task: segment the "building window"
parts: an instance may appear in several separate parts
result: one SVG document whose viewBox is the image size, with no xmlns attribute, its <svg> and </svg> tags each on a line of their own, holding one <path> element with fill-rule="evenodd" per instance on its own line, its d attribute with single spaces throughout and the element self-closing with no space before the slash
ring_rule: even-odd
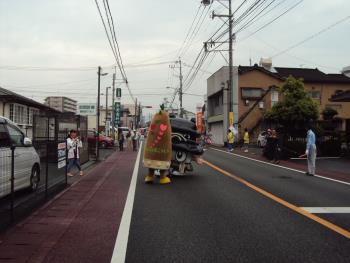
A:
<svg viewBox="0 0 350 263">
<path fill-rule="evenodd" d="M 242 99 L 260 99 L 262 96 L 262 89 L 260 88 L 243 88 L 241 89 L 242 95 Z"/>
<path fill-rule="evenodd" d="M 320 100 L 321 99 L 321 95 L 320 91 L 314 90 L 310 92 L 310 95 L 312 99 L 315 99 Z"/>
<path fill-rule="evenodd" d="M 10 104 L 10 114 L 9 119 L 15 123 L 21 125 L 32 125 L 33 123 L 33 115 L 38 113 L 38 110 L 34 109 L 32 109 L 23 105 L 15 104 Z"/>
<path fill-rule="evenodd" d="M 10 104 L 10 112 L 9 119 L 12 121 L 14 121 L 14 113 L 15 115 L 14 110 L 14 104 Z"/>
<path fill-rule="evenodd" d="M 279 95 L 278 91 L 272 91 L 271 94 L 271 107 L 275 106 L 274 105 L 278 103 L 279 99 Z"/>
</svg>

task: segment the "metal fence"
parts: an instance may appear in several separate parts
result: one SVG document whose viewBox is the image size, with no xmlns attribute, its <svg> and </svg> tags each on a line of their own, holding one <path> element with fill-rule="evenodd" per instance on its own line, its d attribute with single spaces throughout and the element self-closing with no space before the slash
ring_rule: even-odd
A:
<svg viewBox="0 0 350 263">
<path fill-rule="evenodd" d="M 76 129 L 83 143 L 83 147 L 80 152 L 80 159 L 83 164 L 89 160 L 88 146 L 87 121 L 86 117 L 78 116 L 71 114 L 59 114 L 61 115 L 43 116 L 34 116 L 32 146 L 25 145 L 25 136 L 18 138 L 18 143 L 16 146 L 0 147 L 0 231 L 5 229 L 11 224 L 19 220 L 30 213 L 35 209 L 67 186 L 67 176 L 66 165 L 67 161 L 66 140 L 68 133 L 71 129 Z M 72 171 L 77 174 L 77 169 Z"/>
</svg>

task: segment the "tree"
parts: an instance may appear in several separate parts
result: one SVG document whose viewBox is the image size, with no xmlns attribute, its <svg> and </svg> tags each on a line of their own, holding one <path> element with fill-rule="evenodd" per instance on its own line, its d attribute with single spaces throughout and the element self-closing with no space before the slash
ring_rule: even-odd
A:
<svg viewBox="0 0 350 263">
<path fill-rule="evenodd" d="M 311 120 L 317 120 L 319 116 L 318 104 L 314 102 L 309 94 L 305 89 L 304 84 L 302 79 L 296 79 L 290 75 L 279 89 L 283 96 L 283 99 L 272 107 L 271 110 L 267 111 L 265 115 L 265 119 L 283 124 L 286 127 L 295 127 L 299 124 L 304 124 Z"/>
</svg>

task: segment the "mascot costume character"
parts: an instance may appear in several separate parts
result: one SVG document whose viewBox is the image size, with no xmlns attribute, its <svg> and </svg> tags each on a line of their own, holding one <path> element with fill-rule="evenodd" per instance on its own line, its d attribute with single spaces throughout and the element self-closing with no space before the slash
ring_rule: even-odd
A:
<svg viewBox="0 0 350 263">
<path fill-rule="evenodd" d="M 144 154 L 143 162 L 144 166 L 148 168 L 148 174 L 145 178 L 145 183 L 153 183 L 154 179 L 154 174 L 155 170 L 160 170 L 160 184 L 168 184 L 172 182 L 168 176 L 172 157 L 171 126 L 170 122 L 169 115 L 164 109 L 164 105 L 161 105 L 161 109 L 153 118 L 149 128 Z"/>
</svg>

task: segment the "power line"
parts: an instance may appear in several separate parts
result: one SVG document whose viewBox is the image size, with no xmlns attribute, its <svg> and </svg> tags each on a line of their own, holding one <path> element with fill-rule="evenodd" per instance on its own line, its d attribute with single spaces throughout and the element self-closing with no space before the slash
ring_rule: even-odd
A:
<svg viewBox="0 0 350 263">
<path fill-rule="evenodd" d="M 180 55 L 184 46 L 184 45 L 186 42 L 190 33 L 191 33 L 192 28 L 195 22 L 201 8 L 202 8 L 202 4 L 199 4 L 199 6 L 197 10 L 194 18 L 190 26 L 189 30 L 188 30 L 184 40 L 179 50 L 179 52 L 177 56 L 178 57 L 182 56 Z"/>
<path fill-rule="evenodd" d="M 295 4 L 289 8 L 281 14 L 272 20 L 262 26 L 258 29 L 241 40 L 240 41 L 240 42 L 244 41 L 249 38 L 253 35 L 257 33 L 271 24 L 281 17 L 289 12 L 293 9 L 295 8 L 303 2 L 305 0 L 301 0 L 299 1 Z"/>
<path fill-rule="evenodd" d="M 348 17 L 343 18 L 332 24 L 314 34 L 295 44 L 285 49 L 284 50 L 277 53 L 270 58 L 273 58 L 279 56 L 293 49 L 298 46 L 299 46 L 308 41 L 329 30 L 339 24 L 349 19 L 350 17 L 350 16 L 346 16 Z"/>
<path fill-rule="evenodd" d="M 189 42 L 186 49 L 185 49 L 181 55 L 181 57 L 184 57 L 186 53 L 190 48 L 193 43 L 194 40 L 198 34 L 203 24 L 205 19 L 209 13 L 209 12 L 211 9 L 212 4 L 210 4 L 210 5 L 207 10 L 207 11 L 204 16 L 199 18 L 198 22 L 200 22 L 199 27 L 198 25 L 197 29 L 195 28 L 191 37 L 190 38 Z M 205 10 L 204 8 L 203 11 Z M 201 19 L 202 17 L 202 21 Z"/>
<path fill-rule="evenodd" d="M 111 40 L 101 11 L 97 0 L 95 0 L 96 5 L 105 30 L 106 35 L 108 39 L 109 43 L 114 55 L 116 61 L 120 72 L 124 80 L 130 96 L 133 101 L 136 102 L 134 97 L 129 86 L 122 59 L 120 52 L 119 45 L 116 37 L 114 24 L 113 17 L 110 10 L 108 0 L 103 0 L 104 6 L 106 12 L 107 20 L 110 19 L 111 22 L 109 24 L 109 29 L 111 33 L 113 41 L 112 45 Z"/>
</svg>

